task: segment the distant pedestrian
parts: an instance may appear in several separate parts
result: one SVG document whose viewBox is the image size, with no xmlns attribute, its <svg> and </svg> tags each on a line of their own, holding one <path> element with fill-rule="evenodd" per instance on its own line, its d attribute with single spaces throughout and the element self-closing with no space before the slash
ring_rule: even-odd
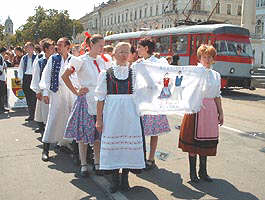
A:
<svg viewBox="0 0 265 200">
<path fill-rule="evenodd" d="M 22 81 L 22 88 L 25 95 L 28 107 L 29 117 L 24 120 L 27 121 L 32 121 L 34 120 L 36 101 L 36 95 L 34 91 L 30 89 L 30 86 L 32 78 L 33 67 L 33 63 L 36 57 L 36 55 L 34 52 L 34 47 L 33 43 L 29 42 L 28 41 L 25 45 L 25 49 L 27 53 L 27 54 L 23 56 L 21 60 L 19 65 L 18 76 Z"/>
</svg>

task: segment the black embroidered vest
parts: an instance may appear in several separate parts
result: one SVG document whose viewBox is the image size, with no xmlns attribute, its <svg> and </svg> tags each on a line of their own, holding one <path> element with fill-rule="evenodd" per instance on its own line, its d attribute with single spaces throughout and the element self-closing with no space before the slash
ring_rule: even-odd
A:
<svg viewBox="0 0 265 200">
<path fill-rule="evenodd" d="M 129 73 L 128 78 L 124 80 L 120 80 L 115 77 L 114 74 L 113 68 L 109 68 L 107 71 L 106 75 L 107 83 L 107 94 L 132 94 L 132 69 L 129 68 Z"/>
</svg>

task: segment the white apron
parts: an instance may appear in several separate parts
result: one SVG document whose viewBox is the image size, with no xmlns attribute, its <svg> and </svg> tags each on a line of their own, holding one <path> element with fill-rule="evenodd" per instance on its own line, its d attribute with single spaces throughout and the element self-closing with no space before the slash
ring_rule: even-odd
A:
<svg viewBox="0 0 265 200">
<path fill-rule="evenodd" d="M 100 169 L 107 170 L 117 169 L 122 168 L 137 169 L 141 169 L 145 167 L 144 155 L 143 150 L 142 134 L 141 130 L 140 119 L 136 112 L 136 107 L 132 95 L 121 94 L 123 95 L 107 95 L 105 102 L 103 114 L 103 129 L 101 141 L 100 164 Z"/>
</svg>

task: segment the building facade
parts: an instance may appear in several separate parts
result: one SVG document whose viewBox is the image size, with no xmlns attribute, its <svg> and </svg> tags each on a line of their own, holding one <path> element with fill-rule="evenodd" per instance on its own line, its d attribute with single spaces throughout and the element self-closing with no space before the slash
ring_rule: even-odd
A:
<svg viewBox="0 0 265 200">
<path fill-rule="evenodd" d="M 85 30 L 92 34 L 99 33 L 105 35 L 109 33 L 119 33 L 136 31 L 150 29 L 162 29 L 176 26 L 182 20 L 201 21 L 214 20 L 239 25 L 241 24 L 242 4 L 242 0 L 219 0 L 220 4 L 217 4 L 218 0 L 110 0 L 106 3 L 103 3 L 97 7 L 95 7 L 93 11 L 80 19 L 79 19 L 83 25 Z"/>
<path fill-rule="evenodd" d="M 256 67 L 265 66 L 265 23 L 265 0 L 256 0 L 256 19 L 255 32 L 256 33 L 252 34 L 251 41 L 253 50 L 254 58 L 254 64 Z"/>
</svg>

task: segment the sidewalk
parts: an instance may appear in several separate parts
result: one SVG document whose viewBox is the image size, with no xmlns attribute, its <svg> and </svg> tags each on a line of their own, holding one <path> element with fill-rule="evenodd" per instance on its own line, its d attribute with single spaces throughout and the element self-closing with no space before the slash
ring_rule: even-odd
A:
<svg viewBox="0 0 265 200">
<path fill-rule="evenodd" d="M 189 184 L 189 172 L 187 154 L 180 151 L 177 147 L 179 130 L 175 129 L 175 125 L 180 123 L 180 118 L 175 116 L 170 116 L 169 121 L 172 129 L 171 133 L 160 137 L 157 152 L 156 162 L 157 168 L 144 172 L 139 175 L 129 174 L 129 181 L 132 188 L 131 191 L 124 193 L 118 192 L 112 195 L 108 191 L 110 176 L 100 177 L 95 175 L 91 171 L 91 176 L 87 179 L 82 179 L 75 177 L 75 173 L 80 169 L 74 166 L 69 154 L 50 152 L 51 158 L 50 162 L 45 162 L 41 161 L 41 157 L 42 145 L 40 141 L 40 135 L 33 132 L 37 125 L 24 122 L 25 115 L 21 110 L 15 112 L 10 113 L 11 118 L 1 115 L 0 118 L 1 133 L 0 148 L 0 199 L 7 200 L 33 200 L 40 199 L 59 200 L 96 199 L 105 200 L 109 199 L 122 200 L 146 200 L 195 199 L 211 200 L 213 199 L 236 200 L 252 200 L 263 199 L 265 195 L 264 187 L 265 183 L 265 157 L 263 152 L 258 150 L 264 148 L 264 140 L 249 139 L 238 134 L 232 133 L 224 129 L 220 129 L 221 141 L 218 147 L 218 156 L 208 158 L 208 172 L 214 179 L 213 183 L 200 182 L 199 184 Z M 149 138 L 147 138 L 147 148 L 149 145 Z"/>
</svg>

